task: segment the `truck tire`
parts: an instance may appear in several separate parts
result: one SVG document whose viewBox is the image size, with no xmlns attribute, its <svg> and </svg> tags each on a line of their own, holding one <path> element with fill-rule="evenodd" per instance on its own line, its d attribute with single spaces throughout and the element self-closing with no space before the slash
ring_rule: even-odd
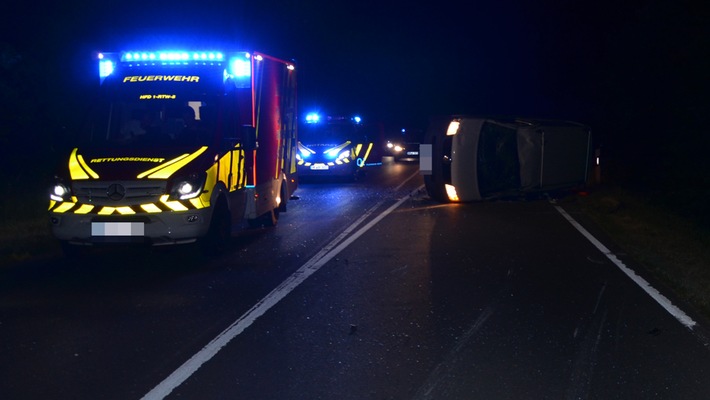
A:
<svg viewBox="0 0 710 400">
<path fill-rule="evenodd" d="M 287 203 L 289 199 L 287 195 L 287 184 L 284 180 L 282 183 L 280 192 L 281 202 L 278 207 L 278 212 L 286 212 L 287 210 Z"/>
<path fill-rule="evenodd" d="M 217 202 L 210 223 L 207 234 L 199 242 L 203 253 L 208 254 L 219 254 L 225 251 L 228 243 L 231 237 L 231 215 L 224 198 L 220 198 Z"/>
</svg>

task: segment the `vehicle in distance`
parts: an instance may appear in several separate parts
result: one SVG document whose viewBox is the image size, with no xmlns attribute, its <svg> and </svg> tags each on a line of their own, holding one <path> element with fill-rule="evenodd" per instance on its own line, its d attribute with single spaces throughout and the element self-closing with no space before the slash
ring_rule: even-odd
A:
<svg viewBox="0 0 710 400">
<path fill-rule="evenodd" d="M 363 123 L 360 117 L 335 117 L 331 116 L 323 117 L 316 113 L 309 113 L 306 117 L 304 123 L 299 125 L 299 135 L 298 152 L 296 156 L 299 177 L 314 177 L 318 176 L 337 177 L 355 177 L 367 165 L 367 161 L 373 146 L 372 137 L 369 126 Z"/>
<path fill-rule="evenodd" d="M 141 243 L 153 245 L 188 243 L 200 240 L 209 247 L 224 241 L 231 233 L 233 227 L 275 225 L 297 185 L 295 154 L 297 141 L 296 76 L 293 64 L 264 54 L 238 51 L 172 51 L 105 52 L 99 59 L 100 92 L 82 138 L 59 166 L 50 194 L 49 216 L 53 234 L 69 252 L 81 245 L 105 243 Z"/>
<path fill-rule="evenodd" d="M 448 116 L 431 120 L 420 151 L 428 156 L 420 158 L 420 169 L 423 174 L 427 191 L 432 198 L 444 202 L 469 202 L 497 198 L 523 196 L 585 186 L 589 178 L 592 138 L 590 128 L 583 124 L 567 121 L 517 118 L 500 118 L 469 116 Z"/>
<path fill-rule="evenodd" d="M 415 162 L 419 160 L 419 154 L 421 138 L 421 130 L 402 128 L 397 135 L 393 135 L 386 140 L 384 154 L 393 158 L 393 161 L 410 161 Z"/>
</svg>

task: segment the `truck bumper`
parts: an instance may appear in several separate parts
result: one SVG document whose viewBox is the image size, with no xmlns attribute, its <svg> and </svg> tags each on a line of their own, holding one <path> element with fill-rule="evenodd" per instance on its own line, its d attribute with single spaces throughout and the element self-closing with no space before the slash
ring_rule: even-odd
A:
<svg viewBox="0 0 710 400">
<path fill-rule="evenodd" d="M 139 214 L 123 217 L 102 217 L 94 215 L 85 215 L 62 213 L 50 213 L 50 224 L 54 236 L 61 241 L 70 243 L 87 245 L 107 243 L 142 243 L 155 246 L 188 243 L 194 242 L 208 232 L 213 207 L 177 212 L 167 212 L 156 214 Z"/>
<path fill-rule="evenodd" d="M 323 163 L 316 163 L 317 165 L 314 169 L 309 166 L 298 166 L 298 172 L 299 176 L 313 177 L 320 176 L 338 176 L 342 177 L 347 176 L 351 176 L 355 174 L 358 169 L 354 162 L 345 164 L 329 166 Z"/>
</svg>

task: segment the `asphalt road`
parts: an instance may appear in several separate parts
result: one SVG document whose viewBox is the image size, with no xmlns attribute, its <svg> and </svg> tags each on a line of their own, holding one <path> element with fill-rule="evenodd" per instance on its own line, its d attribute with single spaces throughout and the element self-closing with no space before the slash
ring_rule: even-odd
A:
<svg viewBox="0 0 710 400">
<path fill-rule="evenodd" d="M 190 246 L 164 250 L 128 249 L 95 252 L 78 263 L 56 260 L 29 263 L 0 274 L 0 399 L 630 399 L 706 399 L 710 393 L 710 357 L 705 322 L 646 275 L 576 211 L 574 201 L 507 201 L 445 206 L 431 201 L 421 189 L 422 179 L 415 165 L 394 164 L 372 167 L 364 179 L 354 182 L 303 182 L 276 228 L 243 232 L 235 236 L 230 252 L 208 260 Z"/>
</svg>

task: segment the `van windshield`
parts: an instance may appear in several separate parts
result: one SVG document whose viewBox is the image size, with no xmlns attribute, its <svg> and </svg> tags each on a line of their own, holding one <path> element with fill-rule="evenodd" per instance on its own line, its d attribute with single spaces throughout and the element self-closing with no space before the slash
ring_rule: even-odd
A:
<svg viewBox="0 0 710 400">
<path fill-rule="evenodd" d="M 337 145 L 349 141 L 356 143 L 360 143 L 368 141 L 368 136 L 366 131 L 367 127 L 363 125 L 353 123 L 349 121 L 329 121 L 325 123 L 308 123 L 301 126 L 299 132 L 301 142 L 305 144 L 322 144 Z"/>
<path fill-rule="evenodd" d="M 489 122 L 485 122 L 482 127 L 479 141 L 477 163 L 479 189 L 481 197 L 488 197 L 492 195 L 515 191 L 520 188 L 520 166 L 517 143 L 517 134 L 515 129 Z"/>
</svg>

